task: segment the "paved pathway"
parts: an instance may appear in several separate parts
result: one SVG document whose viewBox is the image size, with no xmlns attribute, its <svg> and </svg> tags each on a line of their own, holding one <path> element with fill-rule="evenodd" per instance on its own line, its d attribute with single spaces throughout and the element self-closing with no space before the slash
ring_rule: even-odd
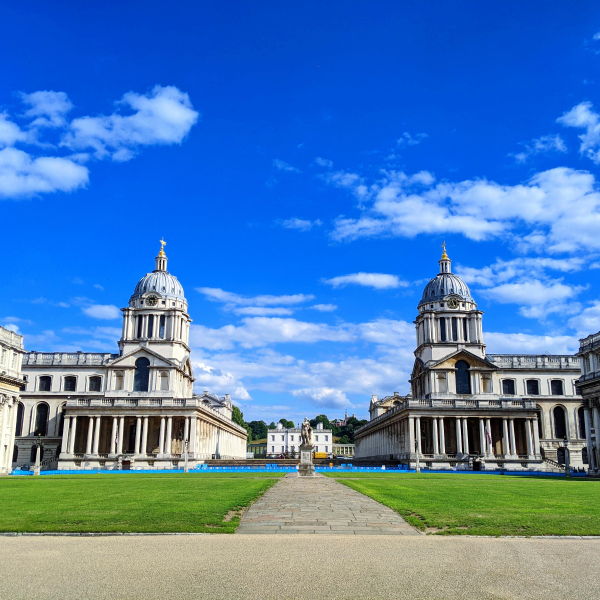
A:
<svg viewBox="0 0 600 600">
<path fill-rule="evenodd" d="M 416 530 L 406 523 L 403 518 L 391 509 L 339 483 L 334 479 L 318 475 L 312 478 L 298 477 L 294 472 L 284 477 L 251 506 L 242 518 L 237 534 L 271 533 L 304 534 L 308 533 L 329 534 L 371 534 L 420 535 Z"/>
<path fill-rule="evenodd" d="M 269 536 L 266 544 L 264 535 L 205 535 L 191 536 L 160 535 L 145 537 L 0 537 L 0 600 L 140 600 L 392 600 L 499 600 L 564 600 L 597 599 L 600 595 L 600 540 L 577 540 L 468 538 L 463 536 L 407 536 L 381 535 L 363 536 L 358 540 L 347 536 L 283 535 Z"/>
</svg>

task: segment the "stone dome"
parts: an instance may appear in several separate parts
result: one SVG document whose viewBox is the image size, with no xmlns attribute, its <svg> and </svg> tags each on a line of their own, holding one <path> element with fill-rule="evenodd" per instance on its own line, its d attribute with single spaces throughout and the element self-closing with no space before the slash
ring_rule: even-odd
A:
<svg viewBox="0 0 600 600">
<path fill-rule="evenodd" d="M 440 273 L 426 285 L 419 305 L 430 302 L 439 301 L 450 295 L 457 296 L 467 301 L 474 302 L 468 287 L 459 277 L 452 273 Z"/>
<path fill-rule="evenodd" d="M 149 292 L 157 292 L 160 297 L 185 301 L 184 291 L 182 285 L 175 276 L 166 271 L 156 271 L 148 273 L 140 279 L 136 286 L 133 294 L 130 300 L 138 298 Z"/>
</svg>

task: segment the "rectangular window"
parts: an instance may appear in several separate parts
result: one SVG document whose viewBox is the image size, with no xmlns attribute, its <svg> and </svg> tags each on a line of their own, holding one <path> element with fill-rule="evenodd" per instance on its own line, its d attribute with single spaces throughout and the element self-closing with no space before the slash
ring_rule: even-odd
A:
<svg viewBox="0 0 600 600">
<path fill-rule="evenodd" d="M 281 439 L 283 441 L 284 441 L 284 437 L 282 434 Z"/>
<path fill-rule="evenodd" d="M 515 395 L 515 384 L 514 380 L 513 380 L 506 379 L 502 381 L 502 391 L 504 395 Z"/>
<path fill-rule="evenodd" d="M 328 439 L 328 437 L 326 434 L 325 436 L 325 440 L 327 443 Z"/>
<path fill-rule="evenodd" d="M 468 328 L 467 319 L 463 319 L 463 337 L 465 341 L 469 341 L 468 338 Z"/>
<path fill-rule="evenodd" d="M 294 439 L 294 436 L 292 435 L 291 434 L 290 439 L 293 443 Z"/>
<path fill-rule="evenodd" d="M 441 318 L 440 321 L 440 338 L 442 342 L 446 341 L 446 322 L 445 318 Z"/>
<path fill-rule="evenodd" d="M 159 324 L 159 337 L 160 339 L 164 339 L 165 335 L 165 316 L 161 314 Z"/>
<path fill-rule="evenodd" d="M 319 442 L 317 441 L 319 441 L 319 437 L 317 436 L 315 436 L 315 441 Z"/>
<path fill-rule="evenodd" d="M 149 315 L 148 318 L 148 333 L 147 337 L 150 338 L 154 337 L 153 336 L 153 331 L 154 317 L 153 315 Z"/>
<path fill-rule="evenodd" d="M 551 383 L 551 394 L 554 395 L 564 395 L 563 384 L 564 383 L 560 380 L 552 380 Z"/>
<path fill-rule="evenodd" d="M 272 446 L 272 451 L 274 454 L 274 446 Z"/>
<path fill-rule="evenodd" d="M 452 337 L 453 341 L 458 341 L 458 321 L 456 317 L 452 317 Z"/>
<path fill-rule="evenodd" d="M 143 328 L 143 318 L 142 316 L 138 316 L 137 321 L 137 338 L 141 340 Z"/>
<path fill-rule="evenodd" d="M 275 437 L 273 434 L 272 439 L 273 442 L 275 438 Z"/>
<path fill-rule="evenodd" d="M 526 386 L 527 394 L 530 395 L 539 395 L 539 382 L 536 380 L 527 380 L 526 382 Z"/>
</svg>

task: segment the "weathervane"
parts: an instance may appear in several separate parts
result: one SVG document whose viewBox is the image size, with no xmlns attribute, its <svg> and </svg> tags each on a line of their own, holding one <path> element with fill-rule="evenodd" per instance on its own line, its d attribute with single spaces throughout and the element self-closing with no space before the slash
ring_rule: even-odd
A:
<svg viewBox="0 0 600 600">
<path fill-rule="evenodd" d="M 161 246 L 160 253 L 159 251 L 159 256 L 165 256 L 164 247 L 167 243 L 165 242 L 163 238 L 161 238 L 160 242 Z"/>
</svg>

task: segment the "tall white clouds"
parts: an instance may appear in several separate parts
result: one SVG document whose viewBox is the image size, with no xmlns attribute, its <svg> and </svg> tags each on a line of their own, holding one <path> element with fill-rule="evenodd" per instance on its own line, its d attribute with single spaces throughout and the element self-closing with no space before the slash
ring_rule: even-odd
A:
<svg viewBox="0 0 600 600">
<path fill-rule="evenodd" d="M 564 126 L 585 129 L 585 133 L 581 134 L 579 138 L 581 142 L 580 148 L 580 152 L 588 157 L 596 164 L 600 164 L 600 115 L 593 110 L 593 106 L 591 102 L 582 102 L 556 120 Z"/>
<path fill-rule="evenodd" d="M 11 117 L 5 112 L 0 114 L 0 199 L 15 199 L 43 193 L 70 192 L 85 186 L 89 181 L 89 168 L 85 164 L 91 157 L 119 161 L 130 160 L 143 146 L 181 143 L 200 116 L 194 109 L 187 94 L 172 86 L 156 86 L 146 94 L 127 92 L 117 104 L 117 110 L 108 115 L 77 117 L 70 121 L 67 117 L 74 107 L 66 93 L 45 90 L 19 95 L 25 107 L 24 113 Z M 50 130 L 57 132 L 58 144 L 46 140 L 43 135 Z M 18 125 L 18 120 L 28 120 L 22 125 Z M 29 146 L 26 150 L 15 146 Z"/>
</svg>

